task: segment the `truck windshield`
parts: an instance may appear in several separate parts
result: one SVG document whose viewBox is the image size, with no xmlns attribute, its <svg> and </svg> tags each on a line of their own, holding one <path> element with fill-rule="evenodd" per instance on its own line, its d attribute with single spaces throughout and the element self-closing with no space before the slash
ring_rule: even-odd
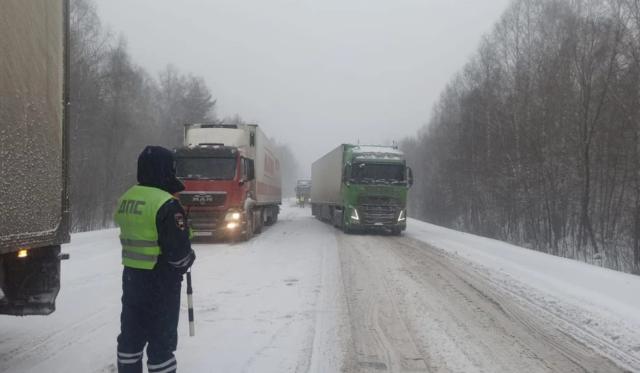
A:
<svg viewBox="0 0 640 373">
<path fill-rule="evenodd" d="M 358 184 L 399 184 L 405 182 L 405 166 L 401 164 L 384 164 L 363 162 L 353 164 L 351 175 L 350 182 Z"/>
<path fill-rule="evenodd" d="M 229 180 L 234 178 L 236 171 L 236 158 L 221 158 L 190 157 L 186 158 L 176 158 L 176 173 L 177 177 L 187 179 Z"/>
</svg>

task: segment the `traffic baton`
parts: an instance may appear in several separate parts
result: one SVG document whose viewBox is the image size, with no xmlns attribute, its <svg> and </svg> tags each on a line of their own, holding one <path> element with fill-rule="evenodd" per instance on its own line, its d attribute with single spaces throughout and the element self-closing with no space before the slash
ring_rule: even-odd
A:
<svg viewBox="0 0 640 373">
<path fill-rule="evenodd" d="M 193 293 L 191 277 L 191 269 L 189 269 L 186 274 L 187 276 L 187 292 L 188 310 L 189 332 L 189 334 L 192 338 L 195 334 L 194 316 L 193 303 L 192 295 Z"/>
</svg>

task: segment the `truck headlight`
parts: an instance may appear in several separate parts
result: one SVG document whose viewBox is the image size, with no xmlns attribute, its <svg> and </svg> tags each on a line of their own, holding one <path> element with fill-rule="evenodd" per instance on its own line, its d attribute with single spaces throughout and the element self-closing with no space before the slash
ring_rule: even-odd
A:
<svg viewBox="0 0 640 373">
<path fill-rule="evenodd" d="M 29 252 L 27 248 L 20 248 L 18 252 L 17 253 L 17 257 L 21 259 L 27 258 L 29 256 Z"/>
<path fill-rule="evenodd" d="M 357 210 L 358 209 L 353 208 L 351 212 L 351 220 L 358 221 L 360 220 L 359 217 Z"/>
<path fill-rule="evenodd" d="M 401 211 L 398 218 L 398 222 L 401 222 L 406 221 L 406 215 L 405 210 L 401 210 Z"/>
<path fill-rule="evenodd" d="M 228 221 L 239 221 L 241 218 L 241 213 L 239 212 L 228 212 L 225 216 L 225 220 Z"/>
<path fill-rule="evenodd" d="M 226 226 L 228 230 L 233 230 L 237 228 L 238 228 L 239 224 L 235 222 L 229 222 Z"/>
</svg>

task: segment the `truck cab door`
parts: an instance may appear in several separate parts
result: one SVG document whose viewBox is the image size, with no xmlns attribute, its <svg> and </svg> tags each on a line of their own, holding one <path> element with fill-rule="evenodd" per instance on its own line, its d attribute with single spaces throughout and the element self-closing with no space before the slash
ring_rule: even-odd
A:
<svg viewBox="0 0 640 373">
<path fill-rule="evenodd" d="M 346 185 L 350 184 L 349 183 L 351 168 L 349 163 L 348 163 L 344 165 L 344 166 L 342 174 L 342 182 Z"/>
</svg>

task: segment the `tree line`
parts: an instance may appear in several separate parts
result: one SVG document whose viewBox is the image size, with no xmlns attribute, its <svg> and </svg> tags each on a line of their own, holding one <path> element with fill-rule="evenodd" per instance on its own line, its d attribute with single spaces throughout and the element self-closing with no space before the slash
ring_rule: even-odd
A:
<svg viewBox="0 0 640 373">
<path fill-rule="evenodd" d="M 404 140 L 402 146 L 416 174 L 416 183 L 410 195 L 413 216 L 438 224 L 510 242 L 556 255 L 603 265 L 612 269 L 640 273 L 640 0 L 514 0 L 490 33 L 484 37 L 476 54 L 450 82 L 441 95 L 426 126 L 415 137 Z"/>
<path fill-rule="evenodd" d="M 72 0 L 70 11 L 70 143 L 71 147 L 70 166 L 70 191 L 72 226 L 73 231 L 83 231 L 99 229 L 113 225 L 113 214 L 117 198 L 136 181 L 137 156 L 144 146 L 152 144 L 173 148 L 182 144 L 184 123 L 205 122 L 243 122 L 239 116 L 220 119 L 215 115 L 216 101 L 203 78 L 195 75 L 182 73 L 175 67 L 170 65 L 154 77 L 133 61 L 123 37 L 115 38 L 102 24 L 93 0 Z M 286 145 L 280 145 L 281 149 L 287 150 Z"/>
</svg>

